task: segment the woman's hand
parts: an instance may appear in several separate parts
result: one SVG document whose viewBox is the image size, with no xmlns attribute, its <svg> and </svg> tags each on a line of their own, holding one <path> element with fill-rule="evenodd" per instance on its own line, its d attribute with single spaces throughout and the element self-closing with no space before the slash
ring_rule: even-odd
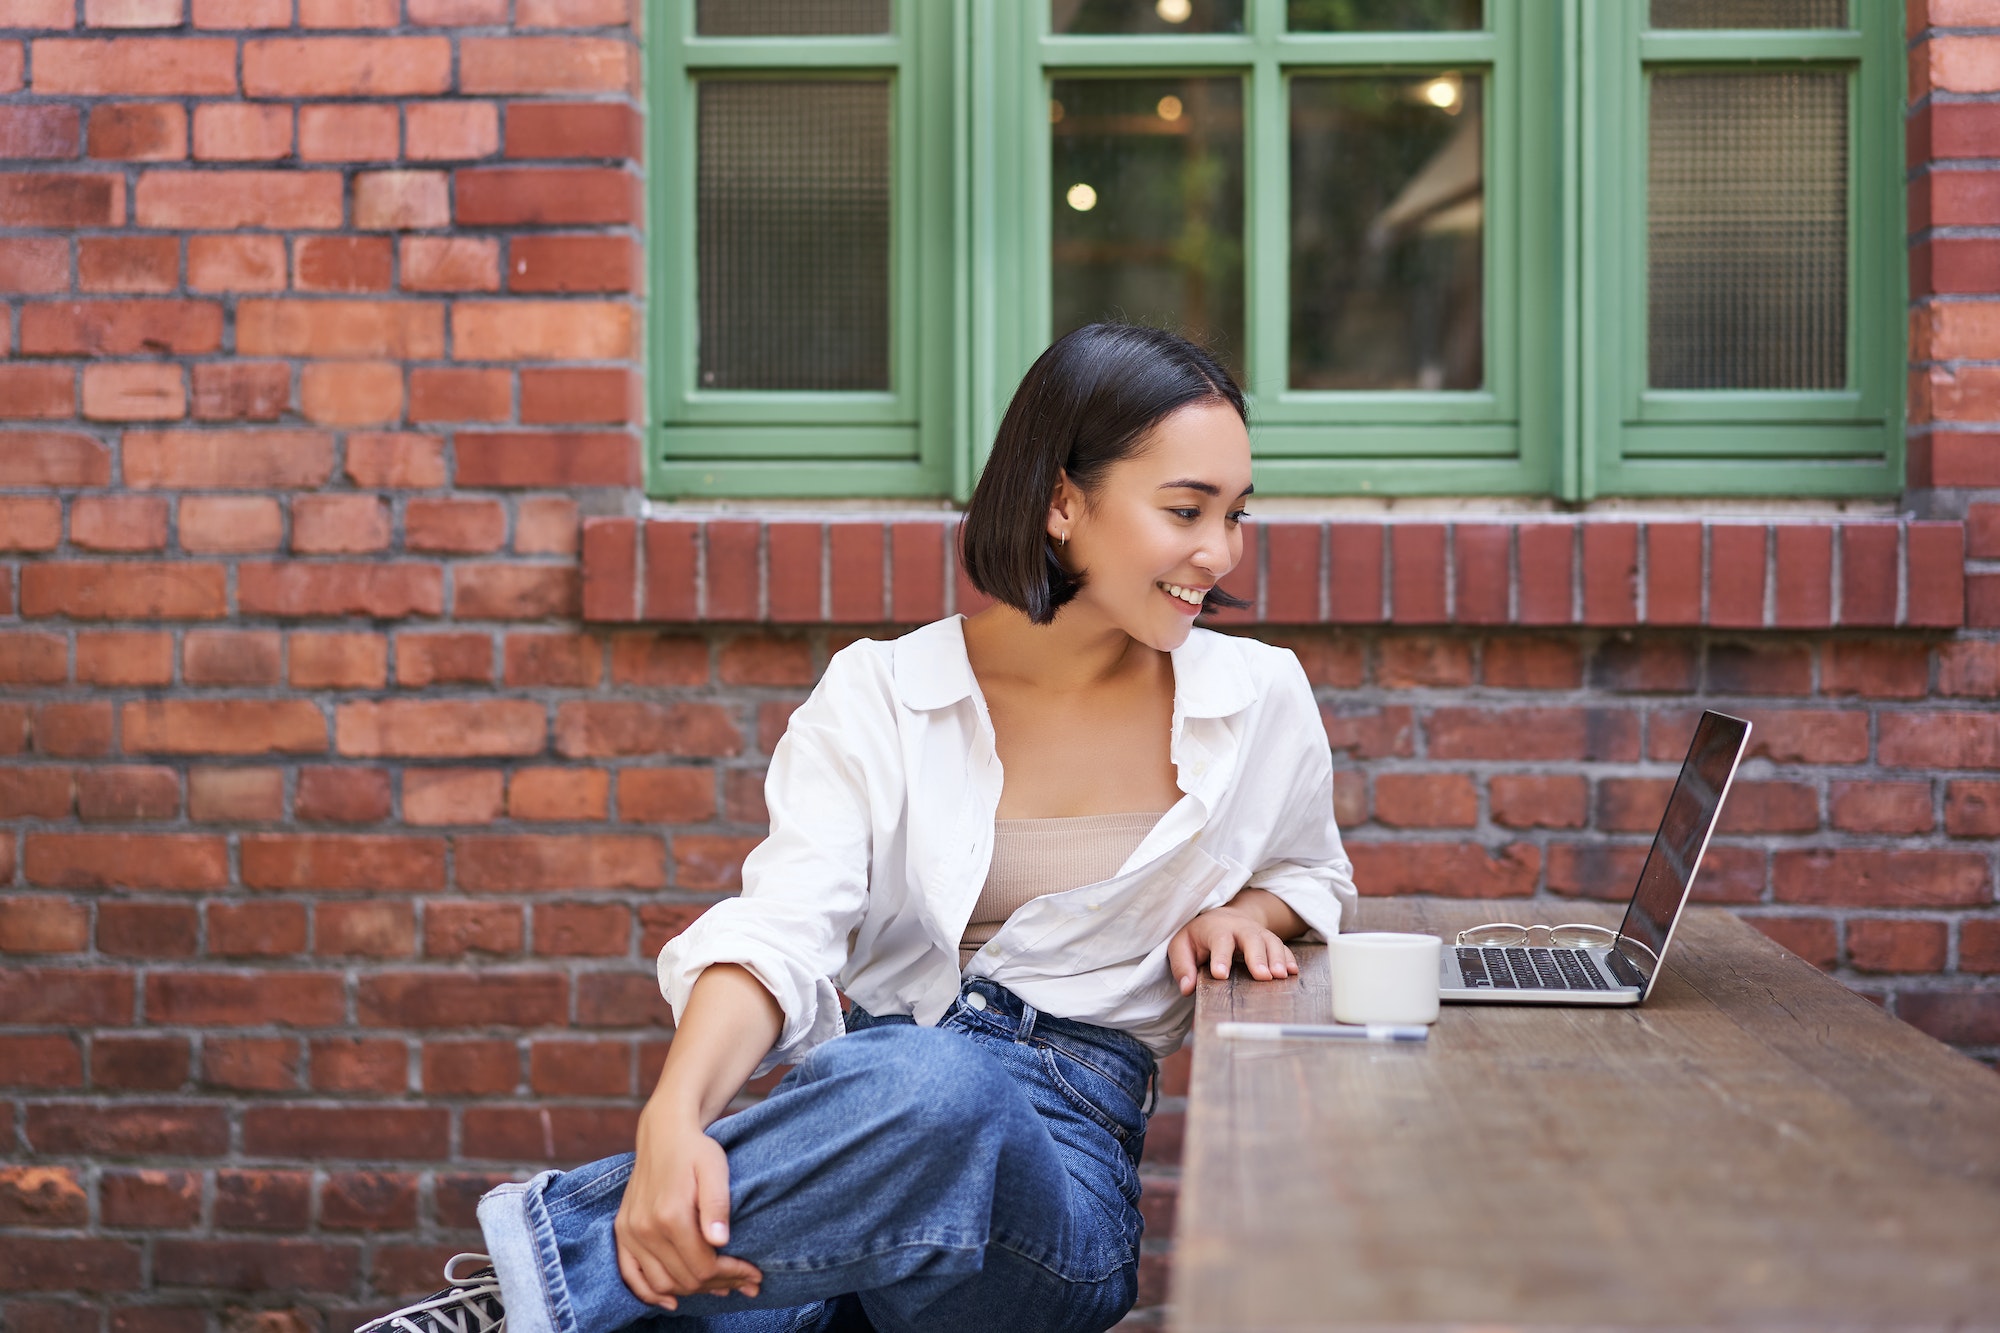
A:
<svg viewBox="0 0 2000 1333">
<path fill-rule="evenodd" d="M 614 1224 L 619 1272 L 628 1287 L 640 1300 L 674 1310 L 679 1296 L 737 1291 L 754 1298 L 760 1288 L 762 1272 L 744 1260 L 715 1252 L 728 1241 L 730 1195 L 727 1157 L 721 1145 L 704 1133 L 697 1122 L 656 1097 L 642 1113 L 637 1138 L 636 1161 Z"/>
<path fill-rule="evenodd" d="M 1169 944 L 1168 961 L 1183 996 L 1193 992 L 1198 968 L 1206 962 L 1217 979 L 1227 978 L 1234 958 L 1239 952 L 1249 973 L 1259 981 L 1294 976 L 1300 971 L 1295 958 L 1274 926 L 1286 927 L 1289 935 L 1304 930 L 1304 923 L 1277 897 L 1261 889 L 1244 889 L 1229 904 L 1201 913 L 1174 935 Z"/>
</svg>

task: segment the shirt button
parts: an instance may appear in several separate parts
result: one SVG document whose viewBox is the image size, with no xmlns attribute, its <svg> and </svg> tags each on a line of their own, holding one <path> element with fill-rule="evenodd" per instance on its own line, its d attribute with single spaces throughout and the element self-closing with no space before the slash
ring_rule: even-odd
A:
<svg viewBox="0 0 2000 1333">
<path fill-rule="evenodd" d="M 974 991 L 967 996 L 965 1002 L 967 1007 L 976 1011 L 984 1011 L 987 1007 L 987 999 L 982 993 Z"/>
</svg>

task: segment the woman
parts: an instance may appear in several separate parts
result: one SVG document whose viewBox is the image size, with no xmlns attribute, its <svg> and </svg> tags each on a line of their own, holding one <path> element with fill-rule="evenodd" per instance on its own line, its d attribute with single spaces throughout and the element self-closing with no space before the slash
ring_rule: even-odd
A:
<svg viewBox="0 0 2000 1333">
<path fill-rule="evenodd" d="M 1156 1060 L 1183 1043 L 1199 966 L 1225 977 L 1236 956 L 1259 981 L 1296 974 L 1286 938 L 1335 932 L 1354 891 L 1332 816 L 1330 758 L 1307 679 L 1289 651 L 1192 627 L 1201 609 L 1241 605 L 1215 585 L 1238 562 L 1251 463 L 1243 396 L 1217 362 L 1185 340 L 1159 330 L 1094 324 L 1061 338 L 1031 368 L 1009 407 L 961 528 L 966 573 L 996 606 L 838 652 L 775 751 L 767 780 L 771 835 L 746 858 L 742 896 L 714 907 L 660 954 L 660 981 L 679 1023 L 657 1089 L 642 1112 L 636 1153 L 493 1190 L 478 1208 L 494 1267 L 377 1324 L 411 1333 L 485 1333 L 503 1313 L 515 1333 L 604 1333 L 643 1318 L 705 1330 L 1103 1330 L 1136 1300 L 1138 1164 Z M 763 1103 L 717 1120 L 746 1077 L 780 1062 L 796 1065 Z"/>
</svg>

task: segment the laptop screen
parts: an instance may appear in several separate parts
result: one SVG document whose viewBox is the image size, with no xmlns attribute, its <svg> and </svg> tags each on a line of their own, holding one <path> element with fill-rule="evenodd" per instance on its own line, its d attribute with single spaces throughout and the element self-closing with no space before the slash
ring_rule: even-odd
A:
<svg viewBox="0 0 2000 1333">
<path fill-rule="evenodd" d="M 1750 730 L 1746 721 L 1711 711 L 1703 713 L 1643 869 L 1614 947 L 1646 977 L 1646 991 L 1650 991 L 1654 972 L 1690 890 L 1710 834 Z"/>
</svg>

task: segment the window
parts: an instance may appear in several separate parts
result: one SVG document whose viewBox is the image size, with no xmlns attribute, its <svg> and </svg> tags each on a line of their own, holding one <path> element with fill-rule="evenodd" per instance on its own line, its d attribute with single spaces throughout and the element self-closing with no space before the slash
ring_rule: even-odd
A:
<svg viewBox="0 0 2000 1333">
<path fill-rule="evenodd" d="M 1900 487 L 1901 273 L 1896 198 L 1900 65 L 1892 5 L 1870 0 L 676 0 L 655 43 L 654 494 L 966 496 L 1017 376 L 1055 334 L 1105 315 L 1179 326 L 1213 345 L 1250 390 L 1260 494 L 1884 494 Z"/>
</svg>

